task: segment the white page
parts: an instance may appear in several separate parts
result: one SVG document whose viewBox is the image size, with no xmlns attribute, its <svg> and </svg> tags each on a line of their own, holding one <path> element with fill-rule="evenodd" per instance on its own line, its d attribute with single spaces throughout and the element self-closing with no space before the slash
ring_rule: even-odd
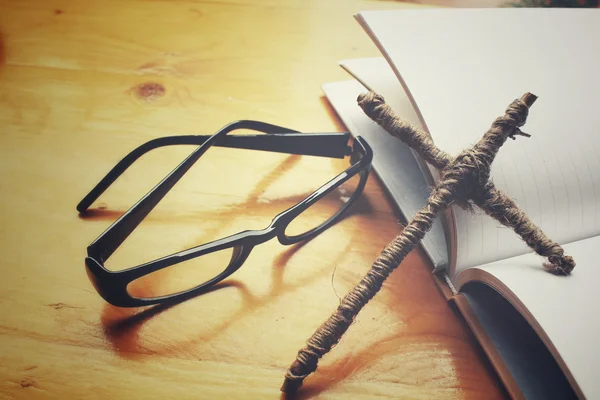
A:
<svg viewBox="0 0 600 400">
<path fill-rule="evenodd" d="M 380 57 L 373 58 L 349 59 L 340 61 L 340 66 L 359 81 L 368 89 L 384 96 L 386 102 L 399 117 L 412 123 L 416 126 L 423 129 L 420 117 L 407 94 L 403 89 L 390 66 L 384 58 Z M 421 160 L 417 153 L 413 151 L 417 159 L 425 177 L 432 187 L 438 177 L 437 171 Z"/>
<path fill-rule="evenodd" d="M 524 131 L 534 136 L 510 141 L 502 148 L 493 166 L 492 177 L 498 187 L 508 193 L 550 237 L 563 244 L 600 233 L 600 114 L 597 110 L 600 99 L 600 10 L 514 9 L 474 10 L 440 10 L 365 12 L 360 14 L 372 36 L 377 38 L 411 96 L 436 144 L 453 155 L 476 142 L 513 99 L 528 91 L 540 97 L 532 108 Z M 458 237 L 458 269 L 529 252 L 528 248 L 510 231 L 491 219 L 456 210 Z"/>
<path fill-rule="evenodd" d="M 600 313 L 596 309 L 599 298 L 598 287 L 600 280 L 600 265 L 597 252 L 600 247 L 600 236 L 564 245 L 565 250 L 577 260 L 577 267 L 569 277 L 556 277 L 544 271 L 540 264 L 540 257 L 534 254 L 528 254 L 476 267 L 492 275 L 508 288 L 519 300 L 533 316 L 539 325 L 533 327 L 544 332 L 540 335 L 544 341 L 544 334 L 559 352 L 562 359 L 586 397 L 590 399 L 600 398 L 600 382 L 597 377 L 600 366 L 600 346 L 596 343 L 600 335 Z M 459 276 L 459 287 L 465 281 Z"/>
<path fill-rule="evenodd" d="M 353 136 L 362 136 L 372 148 L 374 153 L 373 162 L 373 167 L 406 220 L 410 220 L 425 204 L 430 191 L 429 187 L 417 162 L 409 148 L 399 140 L 392 137 L 368 117 L 357 104 L 356 99 L 359 94 L 366 92 L 365 87 L 355 80 L 336 82 L 324 84 L 323 89 L 328 99 L 346 126 Z M 440 221 L 436 221 L 429 234 L 422 242 L 423 248 L 436 269 L 442 269 L 447 267 L 448 261 L 447 249 L 443 227 Z M 412 109 L 409 102 L 405 102 L 408 108 L 399 110 L 403 113 L 410 113 Z"/>
</svg>

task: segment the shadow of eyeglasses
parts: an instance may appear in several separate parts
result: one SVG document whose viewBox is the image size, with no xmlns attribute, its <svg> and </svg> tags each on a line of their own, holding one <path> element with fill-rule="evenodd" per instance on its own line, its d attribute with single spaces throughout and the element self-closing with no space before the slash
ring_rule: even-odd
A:
<svg viewBox="0 0 600 400">
<path fill-rule="evenodd" d="M 321 273 L 317 273 L 303 280 L 288 284 L 284 282 L 284 267 L 297 252 L 311 241 L 305 241 L 287 248 L 277 256 L 272 266 L 272 289 L 267 295 L 258 298 L 252 294 L 244 283 L 234 279 L 229 279 L 193 297 L 233 288 L 239 292 L 243 299 L 243 306 L 230 317 L 209 332 L 187 341 L 181 341 L 169 346 L 161 346 L 160 354 L 176 353 L 183 348 L 188 348 L 209 337 L 214 337 L 248 313 L 264 307 L 281 295 L 298 289 L 320 278 L 323 274 L 330 273 L 347 251 L 352 238 L 350 238 L 348 245 L 339 252 L 339 256 L 327 263 L 320 269 Z M 144 325 L 155 317 L 191 299 L 191 297 L 142 309 L 122 309 L 106 304 L 101 319 L 105 335 L 117 353 L 125 357 L 133 357 L 137 354 L 149 353 L 140 340 L 139 332 Z M 217 216 L 222 221 L 230 221 L 233 217 L 250 208 L 255 212 L 259 210 L 266 213 L 278 207 L 301 200 L 306 196 L 300 195 L 275 199 L 267 203 L 259 201 L 260 195 L 274 182 L 284 177 L 284 173 L 297 163 L 300 157 L 292 155 L 288 157 L 276 168 L 260 180 L 244 202 L 237 207 L 230 207 L 216 213 L 199 211 L 194 217 Z M 369 213 L 373 211 L 366 196 L 360 196 L 349 210 L 343 214 L 338 223 L 353 215 Z M 91 209 L 79 218 L 99 219 L 118 218 L 120 211 L 105 209 Z M 192 246 L 197 245 L 200 238 L 196 238 Z M 221 225 L 214 230 L 222 229 Z"/>
<path fill-rule="evenodd" d="M 285 283 L 284 278 L 285 267 L 291 258 L 311 241 L 309 240 L 289 247 L 277 257 L 272 265 L 272 282 L 270 291 L 265 295 L 258 297 L 251 293 L 244 283 L 234 279 L 229 279 L 214 286 L 201 294 L 205 295 L 230 288 L 237 289 L 242 297 L 242 306 L 225 320 L 206 332 L 191 339 L 174 343 L 170 345 L 163 341 L 159 352 L 149 351 L 140 341 L 139 333 L 142 327 L 153 318 L 193 298 L 192 297 L 174 302 L 161 304 L 147 308 L 141 311 L 129 308 L 124 309 L 105 304 L 101 320 L 105 337 L 109 340 L 117 354 L 127 358 L 134 358 L 140 354 L 154 354 L 158 353 L 162 355 L 176 354 L 186 349 L 197 346 L 199 342 L 214 338 L 235 323 L 252 313 L 264 308 L 284 294 L 288 294 L 322 278 L 323 274 L 329 274 L 333 270 L 332 265 L 337 265 L 340 259 L 346 256 L 351 244 L 351 240 L 338 253 L 338 257 L 321 267 L 318 272 L 311 274 L 304 279 L 296 280 L 292 283 Z M 200 295 L 195 295 L 196 300 L 201 302 Z"/>
</svg>

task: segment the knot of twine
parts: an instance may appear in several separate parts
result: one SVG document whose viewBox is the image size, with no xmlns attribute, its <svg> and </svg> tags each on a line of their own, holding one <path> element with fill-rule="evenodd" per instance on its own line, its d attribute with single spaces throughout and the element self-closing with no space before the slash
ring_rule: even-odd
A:
<svg viewBox="0 0 600 400">
<path fill-rule="evenodd" d="M 513 139 L 521 132 L 519 128 L 525 124 L 529 110 L 527 105 L 522 99 L 517 99 L 508 106 L 505 115 L 496 119 L 480 141 L 472 147 L 464 150 L 450 162 L 445 164 L 442 174 L 441 180 L 452 180 L 457 182 L 454 194 L 454 201 L 466 209 L 471 210 L 473 205 L 471 199 L 485 190 L 490 177 L 492 163 L 499 149 L 509 137 Z M 384 114 L 389 113 L 392 109 L 383 107 L 382 110 Z M 435 147 L 429 139 L 429 147 Z"/>
<path fill-rule="evenodd" d="M 503 116 L 496 119 L 490 128 L 474 146 L 461 152 L 457 157 L 453 158 L 435 146 L 428 134 L 396 116 L 380 95 L 371 92 L 358 96 L 358 104 L 370 118 L 383 127 L 387 132 L 405 142 L 425 160 L 441 172 L 440 181 L 432 191 L 424 208 L 418 212 L 397 237 L 387 245 L 374 262 L 371 268 L 354 289 L 345 296 L 336 310 L 326 322 L 322 324 L 299 352 L 296 359 L 287 372 L 281 391 L 293 394 L 302 384 L 304 379 L 316 370 L 320 358 L 335 346 L 352 323 L 359 312 L 381 288 L 387 278 L 431 228 L 438 213 L 455 202 L 467 207 L 475 205 L 504 225 L 510 227 L 537 253 L 547 258 L 545 270 L 557 275 L 568 275 L 576 265 L 571 256 L 565 256 L 563 248 L 548 238 L 508 196 L 496 188 L 490 178 L 491 165 L 500 148 L 508 138 L 514 139 L 517 135 L 530 137 L 519 129 L 526 121 L 530 107 L 537 97 L 529 93 L 511 103 Z"/>
</svg>

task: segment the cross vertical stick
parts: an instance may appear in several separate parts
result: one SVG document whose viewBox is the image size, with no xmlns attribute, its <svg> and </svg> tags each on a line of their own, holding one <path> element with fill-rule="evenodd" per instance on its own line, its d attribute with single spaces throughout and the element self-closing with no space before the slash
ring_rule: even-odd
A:
<svg viewBox="0 0 600 400">
<path fill-rule="evenodd" d="M 368 272 L 353 290 L 344 297 L 336 310 L 327 321 L 320 326 L 299 352 L 296 359 L 287 372 L 281 390 L 286 393 L 294 393 L 301 387 L 305 378 L 316 370 L 319 359 L 331 350 L 339 341 L 356 317 L 358 313 L 379 290 L 386 279 L 431 228 L 436 215 L 454 202 L 465 204 L 473 203 L 504 225 L 512 228 L 537 253 L 549 259 L 545 267 L 549 272 L 559 275 L 568 275 L 575 266 L 574 259 L 565 255 L 562 248 L 548 238 L 506 194 L 496 189 L 490 179 L 491 165 L 500 148 L 510 136 L 513 140 L 516 135 L 529 136 L 519 129 L 525 124 L 529 109 L 538 97 L 528 93 L 511 103 L 502 117 L 497 118 L 480 141 L 454 158 L 436 147 L 428 134 L 395 116 L 382 97 L 372 92 L 358 97 L 358 102 L 366 114 L 392 135 L 402 140 L 418 152 L 421 157 L 440 171 L 441 175 L 440 181 L 432 191 L 424 208 L 418 212 L 395 239 L 385 247 Z"/>
</svg>

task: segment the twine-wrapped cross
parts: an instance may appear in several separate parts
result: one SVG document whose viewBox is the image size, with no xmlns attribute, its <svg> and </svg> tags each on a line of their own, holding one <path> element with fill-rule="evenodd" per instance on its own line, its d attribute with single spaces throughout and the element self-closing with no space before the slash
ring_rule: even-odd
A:
<svg viewBox="0 0 600 400">
<path fill-rule="evenodd" d="M 287 372 L 281 390 L 286 393 L 294 393 L 299 389 L 306 377 L 316 370 L 319 359 L 338 343 L 359 312 L 380 289 L 384 281 L 431 228 L 436 215 L 454 202 L 469 208 L 475 205 L 502 224 L 512 229 L 538 254 L 548 259 L 544 266 L 548 272 L 558 275 L 568 275 L 575 266 L 574 260 L 565 254 L 561 246 L 549 239 L 507 195 L 496 188 L 490 178 L 491 165 L 498 151 L 508 138 L 514 139 L 517 135 L 530 137 L 519 129 L 525 124 L 529 109 L 538 97 L 529 92 L 511 103 L 502 117 L 497 118 L 481 140 L 472 147 L 463 151 L 455 158 L 436 147 L 428 134 L 396 116 L 380 95 L 372 92 L 358 96 L 358 104 L 369 117 L 383 127 L 387 132 L 403 141 L 412 148 L 427 162 L 440 171 L 440 180 L 431 193 L 424 208 L 418 212 L 397 237 L 385 247 L 368 272 L 353 290 L 342 299 L 337 309 L 326 322 L 322 324 L 299 352 L 296 359 Z"/>
</svg>

